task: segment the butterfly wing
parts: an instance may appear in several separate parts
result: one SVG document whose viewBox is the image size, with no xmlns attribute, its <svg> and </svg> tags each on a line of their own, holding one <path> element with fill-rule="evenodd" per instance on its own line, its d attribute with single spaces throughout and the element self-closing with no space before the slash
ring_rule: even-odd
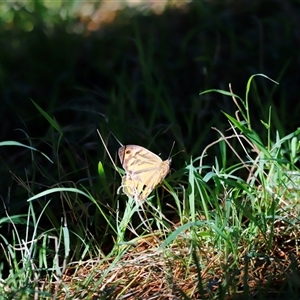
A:
<svg viewBox="0 0 300 300">
<path fill-rule="evenodd" d="M 132 174 L 132 173 L 137 174 L 154 169 L 157 169 L 162 161 L 160 157 L 143 147 L 135 145 L 127 145 L 120 148 L 118 152 L 120 160 L 126 172 Z"/>
<path fill-rule="evenodd" d="M 167 160 L 162 163 L 160 171 L 154 170 L 154 169 L 146 172 L 139 175 L 133 174 L 126 174 L 122 179 L 123 192 L 130 197 L 137 197 L 138 200 L 142 200 L 148 197 L 149 195 L 157 185 L 161 183 L 169 171 L 170 162 Z"/>
<path fill-rule="evenodd" d="M 167 161 L 162 161 L 160 157 L 143 147 L 134 145 L 126 145 L 128 146 L 121 147 L 118 152 L 120 160 L 126 172 L 126 174 L 122 179 L 123 192 L 128 196 L 132 197 L 136 197 L 140 200 L 147 198 L 154 188 L 160 183 L 161 183 L 169 171 L 170 167 L 171 159 L 165 160 Z"/>
</svg>

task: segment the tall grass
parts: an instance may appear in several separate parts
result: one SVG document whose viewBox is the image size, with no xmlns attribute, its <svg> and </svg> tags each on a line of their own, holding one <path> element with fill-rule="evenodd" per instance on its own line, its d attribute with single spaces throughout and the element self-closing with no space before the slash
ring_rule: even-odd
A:
<svg viewBox="0 0 300 300">
<path fill-rule="evenodd" d="M 248 82 L 245 102 L 232 93 L 218 91 L 233 98 L 239 111 L 233 116 L 224 112 L 229 124 L 229 131 L 220 132 L 220 139 L 208 146 L 201 156 L 190 158 L 181 169 L 174 171 L 164 182 L 165 192 L 159 187 L 146 203 L 140 204 L 110 190 L 117 187 L 113 178 L 108 176 L 109 168 L 102 162 L 99 169 L 103 189 L 99 195 L 107 194 L 106 198 L 95 198 L 82 183 L 69 188 L 69 182 L 61 182 L 38 193 L 28 198 L 28 211 L 23 215 L 12 215 L 6 210 L 6 217 L 1 219 L 2 227 L 8 223 L 13 239 L 9 241 L 2 233 L 1 237 L 6 266 L 10 268 L 9 273 L 5 273 L 2 265 L 2 295 L 9 297 L 48 297 L 55 286 L 55 296 L 74 297 L 86 288 L 85 297 L 89 298 L 98 291 L 102 298 L 110 295 L 116 298 L 127 295 L 137 271 L 138 265 L 131 263 L 125 279 L 119 265 L 128 268 L 128 255 L 138 258 L 139 253 L 134 250 L 147 241 L 149 251 L 143 251 L 143 258 L 149 265 L 165 263 L 158 277 L 173 279 L 161 287 L 162 294 L 173 285 L 173 293 L 189 299 L 207 298 L 212 299 L 224 299 L 241 293 L 249 300 L 257 292 L 260 298 L 265 300 L 273 289 L 279 296 L 294 292 L 295 284 L 286 284 L 290 272 L 296 272 L 285 251 L 294 252 L 297 248 L 288 245 L 289 241 L 279 239 L 298 231 L 297 205 L 299 172 L 297 167 L 299 143 L 297 139 L 299 130 L 281 138 L 269 120 L 261 121 L 262 136 L 252 129 L 251 119 L 248 113 L 251 109 L 248 94 L 253 77 Z M 220 152 L 213 165 L 205 165 L 208 149 L 219 145 Z M 149 284 L 141 278 L 138 295 L 156 295 L 146 289 Z M 60 128 L 50 116 L 35 103 L 39 111 L 48 121 L 52 128 Z M 58 195 L 61 200 L 62 213 L 58 215 L 51 203 Z M 169 271 L 179 265 L 186 267 L 180 267 L 180 276 Z M 276 290 L 276 279 L 279 275 L 283 289 Z M 236 157 L 235 163 L 227 161 L 228 152 Z M 283 269 L 279 274 L 273 273 L 274 265 Z M 257 277 L 258 268 L 268 284 Z M 72 270 L 72 280 L 62 275 Z M 186 289 L 183 282 L 189 282 L 194 288 Z M 115 199 L 113 206 L 104 200 Z M 88 276 L 84 275 L 83 268 L 90 270 Z M 91 230 L 89 223 L 98 226 Z M 65 137 L 61 130 L 60 141 Z M 257 268 L 258 262 L 265 267 Z M 93 216 L 88 212 L 93 207 Z M 45 216 L 49 223 L 44 223 Z M 289 239 L 296 241 L 296 236 Z M 198 280 L 191 279 L 196 275 Z M 80 279 L 81 285 L 75 282 Z M 19 181 L 25 186 L 25 181 Z"/>
</svg>

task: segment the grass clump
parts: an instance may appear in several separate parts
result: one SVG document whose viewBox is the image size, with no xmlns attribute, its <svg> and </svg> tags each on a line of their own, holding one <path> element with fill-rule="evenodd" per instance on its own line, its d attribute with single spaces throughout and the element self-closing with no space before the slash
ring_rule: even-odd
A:
<svg viewBox="0 0 300 300">
<path fill-rule="evenodd" d="M 254 76 L 249 79 L 246 91 L 245 101 L 230 92 L 218 91 L 232 98 L 237 108 L 235 116 L 224 112 L 230 128 L 225 132 L 215 129 L 221 137 L 206 147 L 200 156 L 190 158 L 181 169 L 173 170 L 164 182 L 165 190 L 158 188 L 144 203 L 137 203 L 134 199 L 115 194 L 117 187 L 115 177 L 105 161 L 101 161 L 98 168 L 102 186 L 99 194 L 77 182 L 72 188 L 69 181 L 36 193 L 23 180 L 18 182 L 28 188 L 28 211 L 21 215 L 12 215 L 6 210 L 6 217 L 1 219 L 2 227 L 9 225 L 13 239 L 8 240 L 2 233 L 1 242 L 5 260 L 2 264 L 1 287 L 1 296 L 10 299 L 25 297 L 65 299 L 83 298 L 88 299 L 176 299 L 286 299 L 298 299 L 298 268 L 299 196 L 298 143 L 299 129 L 282 138 L 274 129 L 269 119 L 261 122 L 261 136 L 254 130 L 250 119 L 249 90 Z M 35 104 L 52 128 L 59 132 L 57 152 L 59 151 L 65 134 L 49 115 Z M 212 147 L 219 147 L 219 155 L 215 157 L 214 164 L 208 165 L 204 164 Z M 59 218 L 51 204 L 58 195 L 61 200 L 62 213 Z M 5 274 L 5 266 L 9 266 L 9 272 Z M 228 161 L 228 156 L 236 158 Z"/>
</svg>

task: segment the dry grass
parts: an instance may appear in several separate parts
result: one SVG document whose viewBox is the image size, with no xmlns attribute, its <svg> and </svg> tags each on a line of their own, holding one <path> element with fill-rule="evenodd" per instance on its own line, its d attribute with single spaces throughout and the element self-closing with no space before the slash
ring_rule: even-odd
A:
<svg viewBox="0 0 300 300">
<path fill-rule="evenodd" d="M 260 242 L 266 238 L 261 236 L 257 238 L 257 245 L 251 245 L 257 249 L 256 256 L 250 257 L 246 245 L 244 253 L 239 253 L 239 260 L 235 261 L 231 254 L 226 258 L 212 248 L 200 246 L 193 260 L 190 250 L 190 241 L 181 239 L 165 250 L 159 250 L 159 246 L 162 242 L 160 236 L 153 235 L 147 239 L 141 238 L 135 246 L 131 246 L 115 265 L 111 268 L 114 259 L 112 258 L 104 262 L 99 260 L 89 260 L 74 267 L 69 268 L 61 281 L 57 282 L 54 286 L 59 299 L 177 299 L 193 299 L 254 299 L 264 294 L 264 299 L 275 299 L 278 292 L 284 293 L 289 285 L 289 291 L 297 291 L 300 286 L 300 276 L 297 267 L 300 261 L 297 244 L 299 237 L 299 229 L 293 228 L 291 234 L 287 233 L 285 224 L 279 221 L 275 228 L 272 248 L 268 250 L 266 244 Z M 69 296 L 61 290 L 62 282 L 68 287 Z M 220 297 L 221 290 L 226 290 L 226 296 Z M 259 255 L 268 251 L 269 255 Z M 195 257 L 199 259 L 195 264 Z M 198 277 L 200 271 L 201 281 Z M 198 287 L 202 286 L 202 292 Z"/>
</svg>

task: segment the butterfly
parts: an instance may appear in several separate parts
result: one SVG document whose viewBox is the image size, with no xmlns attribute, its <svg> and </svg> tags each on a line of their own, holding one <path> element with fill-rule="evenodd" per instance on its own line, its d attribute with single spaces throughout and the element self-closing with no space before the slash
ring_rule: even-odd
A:
<svg viewBox="0 0 300 300">
<path fill-rule="evenodd" d="M 171 157 L 164 161 L 157 155 L 153 153 L 147 149 L 141 146 L 135 145 L 127 145 L 119 148 L 118 152 L 119 158 L 124 169 L 125 169 L 126 173 L 122 178 L 122 184 L 123 192 L 129 197 L 137 199 L 141 201 L 147 198 L 157 185 L 161 183 L 164 179 L 170 170 Z"/>
</svg>

